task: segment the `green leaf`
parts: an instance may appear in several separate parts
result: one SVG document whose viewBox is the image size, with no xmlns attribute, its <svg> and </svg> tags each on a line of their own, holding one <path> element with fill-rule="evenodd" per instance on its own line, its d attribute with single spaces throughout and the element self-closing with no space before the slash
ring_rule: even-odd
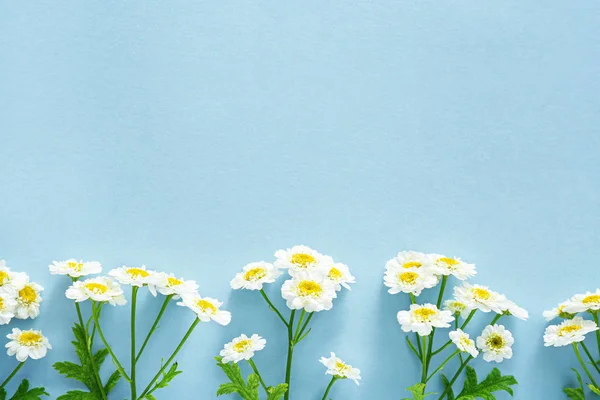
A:
<svg viewBox="0 0 600 400">
<path fill-rule="evenodd" d="M 594 393 L 598 395 L 600 395 L 600 388 L 598 388 L 595 386 L 591 384 L 588 384 L 588 388 Z"/>
<path fill-rule="evenodd" d="M 444 388 L 447 392 L 447 399 L 450 400 L 455 400 L 454 392 L 450 383 L 446 376 L 444 374 L 440 374 Z"/>
<path fill-rule="evenodd" d="M 167 387 L 172 380 L 178 375 L 182 373 L 182 371 L 178 369 L 178 364 L 179 363 L 175 362 L 169 367 L 169 369 L 164 372 L 163 373 L 162 378 L 158 381 L 154 387 L 151 392 L 155 391 L 154 390 Z"/>
<path fill-rule="evenodd" d="M 49 396 L 45 389 L 41 387 L 29 389 L 29 382 L 27 379 L 23 379 L 14 395 L 9 400 L 41 400 L 42 396 Z M 4 400 L 6 397 L 6 393 L 3 389 L 3 393 L 0 393 L 0 399 Z"/>
<path fill-rule="evenodd" d="M 573 368 L 572 370 L 573 370 L 576 375 L 579 386 L 578 388 L 567 388 L 563 389 L 563 391 L 567 396 L 569 399 L 576 400 L 585 400 L 585 394 L 583 386 L 583 381 L 581 377 L 581 376 L 577 370 Z"/>
<path fill-rule="evenodd" d="M 435 393 L 424 393 L 426 385 L 422 383 L 418 383 L 406 389 L 407 391 L 411 392 L 412 396 L 414 397 L 410 398 L 405 398 L 401 400 L 404 400 L 424 400 L 426 396 L 428 396 L 433 394 Z"/>
<path fill-rule="evenodd" d="M 255 374 L 251 374 L 248 379 L 248 383 L 247 384 L 241 373 L 239 366 L 235 363 L 222 363 L 222 357 L 215 357 L 218 366 L 220 367 L 231 382 L 222 384 L 217 391 L 217 396 L 236 393 L 245 400 L 259 400 L 259 385 L 260 383 L 258 378 Z"/>
<path fill-rule="evenodd" d="M 456 400 L 474 400 L 478 398 L 486 400 L 497 400 L 493 392 L 505 391 L 512 396 L 514 394 L 511 386 L 519 383 L 516 380 L 513 376 L 502 376 L 500 370 L 496 368 L 493 369 L 484 380 L 478 383 L 477 375 L 474 368 L 467 366 L 466 373 L 466 378 L 463 389 L 460 394 L 456 397 Z"/>
<path fill-rule="evenodd" d="M 116 370 L 110 375 L 110 376 L 104 386 L 104 390 L 106 394 L 110 393 L 114 388 L 117 384 L 121 377 L 120 371 Z"/>
<path fill-rule="evenodd" d="M 284 396 L 287 391 L 287 384 L 283 383 L 273 387 L 268 387 L 269 391 L 268 395 L 267 400 L 279 400 Z"/>
<path fill-rule="evenodd" d="M 57 400 L 97 400 L 99 399 L 92 394 L 92 393 L 84 391 L 77 390 L 73 390 L 66 393 L 58 397 Z"/>
</svg>

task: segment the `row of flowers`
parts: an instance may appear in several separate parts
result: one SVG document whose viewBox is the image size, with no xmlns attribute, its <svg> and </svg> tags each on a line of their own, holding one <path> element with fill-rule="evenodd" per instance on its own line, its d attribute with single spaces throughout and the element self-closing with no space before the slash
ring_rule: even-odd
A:
<svg viewBox="0 0 600 400">
<path fill-rule="evenodd" d="M 148 270 L 145 266 L 115 268 L 101 277 L 102 267 L 99 262 L 71 260 L 52 262 L 49 268 L 50 274 L 67 276 L 70 280 L 64 294 L 75 303 L 74 345 L 79 364 L 69 361 L 55 363 L 54 368 L 66 377 L 80 381 L 80 387 L 57 397 L 61 400 L 77 398 L 106 399 L 121 379 L 130 387 L 131 399 L 154 400 L 156 391 L 169 385 L 180 372 L 176 357 L 199 323 L 213 321 L 220 325 L 229 325 L 232 313 L 222 309 L 222 301 L 199 295 L 197 283 L 168 273 Z M 500 363 L 513 356 L 514 336 L 499 320 L 512 317 L 527 321 L 529 312 L 487 286 L 466 282 L 477 274 L 475 265 L 456 258 L 405 250 L 386 263 L 384 282 L 390 294 L 406 294 L 410 302 L 409 308 L 398 310 L 397 319 L 402 331 L 415 337 L 406 336 L 406 344 L 421 365 L 421 380 L 407 389 L 416 400 L 432 395 L 425 389 L 437 375 L 445 387 L 438 400 L 460 398 L 494 398 L 493 391 L 503 390 L 512 394 L 517 381 L 514 377 L 504 375 L 496 368 L 480 383 L 470 362 L 481 354 L 484 361 Z M 265 349 L 266 340 L 257 334 L 241 335 L 225 345 L 215 360 L 229 381 L 219 387 L 217 395 L 236 393 L 244 399 L 255 400 L 261 398 L 260 390 L 268 400 L 290 399 L 293 373 L 293 356 L 300 343 L 308 337 L 316 320 L 315 313 L 331 310 L 341 290 L 349 290 L 356 280 L 347 265 L 306 246 L 296 246 L 285 250 L 278 250 L 272 263 L 261 261 L 247 264 L 230 282 L 231 289 L 255 291 L 263 299 L 266 307 L 280 323 L 287 342 L 287 357 L 282 366 L 286 380 L 269 386 L 253 359 L 256 352 Z M 599 291 L 577 295 L 544 314 L 547 319 L 564 318 L 562 324 L 549 326 L 544 337 L 545 346 L 572 346 L 588 381 L 586 387 L 578 373 L 580 387 L 564 389 L 569 398 L 583 398 L 586 388 L 600 395 L 593 372 L 600 373 L 597 359 L 584 342 L 587 334 L 595 332 L 600 354 L 600 332 L 598 326 L 600 295 Z M 9 324 L 13 318 L 25 319 L 38 317 L 43 287 L 29 281 L 27 274 L 12 271 L 0 260 L 0 325 Z M 143 387 L 136 370 L 147 346 L 157 333 L 160 322 L 172 303 L 191 310 L 194 316 L 189 328 L 171 353 L 160 360 L 142 362 L 145 369 L 154 364 L 158 371 Z M 50 344 L 40 331 L 14 329 L 8 336 L 7 353 L 20 362 L 0 386 L 0 399 L 7 384 L 18 372 L 28 358 L 37 359 L 45 356 Z M 104 330 L 103 308 L 106 304 L 114 306 L 130 306 L 130 358 L 125 363 L 116 355 Z M 162 295 L 163 302 L 150 329 L 142 334 L 136 324 L 138 291 L 146 287 L 154 297 Z M 332 379 L 324 386 L 323 399 L 327 399 L 336 381 L 349 379 L 358 384 L 361 372 L 332 354 L 320 359 Z M 287 277 L 279 290 L 288 310 L 279 309 L 264 290 L 264 285 L 275 284 L 284 273 Z M 484 329 L 472 337 L 470 322 L 487 314 L 493 315 Z M 24 379 L 18 390 L 27 392 L 32 400 L 47 395 L 43 388 L 30 388 Z M 106 380 L 101 370 L 105 358 L 111 358 L 115 369 Z M 442 373 L 456 357 L 459 361 L 454 374 L 446 376 Z M 237 365 L 241 362 L 247 362 L 253 372 L 245 378 Z M 431 290 L 438 301 L 419 301 L 420 295 Z M 445 341 L 435 341 L 436 330 L 448 329 Z M 462 374 L 466 374 L 464 387 L 458 391 L 455 384 Z M 451 298 L 445 298 L 450 282 L 456 282 Z M 589 359 L 589 363 L 583 361 L 580 347 Z M 123 287 L 129 287 L 129 302 Z M 137 337 L 145 338 L 140 346 Z"/>
</svg>

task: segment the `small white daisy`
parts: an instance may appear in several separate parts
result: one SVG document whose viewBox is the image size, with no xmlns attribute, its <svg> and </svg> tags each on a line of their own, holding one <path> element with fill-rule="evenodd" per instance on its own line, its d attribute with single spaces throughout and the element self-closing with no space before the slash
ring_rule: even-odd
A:
<svg viewBox="0 0 600 400">
<path fill-rule="evenodd" d="M 55 261 L 49 266 L 49 270 L 52 275 L 67 275 L 73 278 L 77 278 L 88 275 L 101 273 L 102 269 L 101 264 L 96 261 L 91 261 L 87 262 L 70 259 L 65 261 Z"/>
<path fill-rule="evenodd" d="M 430 334 L 433 328 L 447 328 L 454 319 L 451 312 L 447 310 L 440 310 L 434 305 L 429 303 L 422 305 L 412 304 L 409 311 L 402 311 L 398 312 L 397 317 L 399 323 L 404 332 L 415 332 L 422 336 L 426 336 Z"/>
<path fill-rule="evenodd" d="M 165 296 L 172 295 L 175 300 L 179 299 L 181 296 L 192 295 L 197 292 L 199 286 L 194 280 L 185 280 L 182 278 L 175 277 L 174 274 L 169 274 L 162 272 L 154 272 L 148 278 L 148 288 L 152 295 L 156 297 L 157 296 L 157 292 Z"/>
<path fill-rule="evenodd" d="M 435 260 L 432 255 L 414 251 L 403 251 L 398 253 L 395 257 L 387 261 L 386 265 L 386 269 L 392 269 L 396 270 L 401 269 L 412 270 L 417 269 L 433 275 L 442 275 L 443 269 L 436 265 Z"/>
<path fill-rule="evenodd" d="M 508 300 L 506 300 L 503 305 L 502 308 L 504 311 L 522 320 L 527 320 L 529 317 L 528 311 L 518 305 L 512 301 Z"/>
<path fill-rule="evenodd" d="M 74 282 L 65 292 L 66 297 L 77 302 L 81 302 L 90 299 L 97 302 L 107 302 L 114 306 L 127 304 L 126 302 L 123 291 L 118 283 L 109 277 L 96 277 L 85 280 Z"/>
<path fill-rule="evenodd" d="M 108 275 L 112 276 L 120 283 L 126 285 L 130 285 L 138 287 L 142 287 L 150 282 L 151 276 L 154 272 L 147 270 L 145 265 L 138 267 L 133 267 L 123 266 L 109 271 Z"/>
<path fill-rule="evenodd" d="M 0 287 L 7 286 L 12 286 L 16 288 L 22 287 L 26 282 L 28 278 L 25 273 L 12 272 L 9 267 L 7 267 L 4 260 L 0 260 Z"/>
<path fill-rule="evenodd" d="M 467 318 L 472 309 L 470 308 L 464 303 L 454 299 L 444 301 L 444 309 L 449 310 L 453 315 L 458 316 L 460 315 L 463 318 Z"/>
<path fill-rule="evenodd" d="M 9 323 L 15 316 L 14 312 L 17 305 L 16 298 L 17 294 L 15 289 L 9 285 L 0 287 L 0 325 L 4 325 Z"/>
<path fill-rule="evenodd" d="M 262 290 L 263 284 L 275 282 L 282 273 L 278 268 L 267 262 L 262 261 L 260 262 L 252 262 L 243 267 L 242 272 L 237 273 L 235 277 L 231 280 L 230 285 L 232 289 Z"/>
<path fill-rule="evenodd" d="M 572 297 L 569 301 L 569 303 L 564 309 L 565 312 L 573 314 L 586 311 L 595 312 L 600 310 L 600 289 L 596 289 L 596 292 L 587 292 L 583 294 L 578 294 Z"/>
<path fill-rule="evenodd" d="M 301 271 L 296 273 L 293 278 L 284 282 L 281 289 L 282 296 L 286 301 L 287 306 L 292 310 L 303 309 L 309 312 L 317 312 L 331 309 L 333 305 L 333 299 L 336 298 L 335 284 L 330 280 L 322 276 L 322 274 L 314 272 Z"/>
<path fill-rule="evenodd" d="M 277 268 L 286 269 L 291 276 L 295 276 L 296 272 L 311 271 L 318 269 L 323 268 L 322 262 L 323 255 L 315 250 L 303 245 L 298 245 L 289 249 L 276 251 L 274 255 L 277 259 L 274 264 Z"/>
<path fill-rule="evenodd" d="M 242 360 L 248 360 L 252 358 L 255 352 L 264 349 L 267 341 L 260 336 L 254 333 L 251 337 L 247 337 L 244 333 L 240 336 L 235 338 L 230 342 L 224 345 L 224 348 L 220 351 L 220 355 L 223 357 L 222 362 L 225 363 L 232 362 L 237 363 Z"/>
<path fill-rule="evenodd" d="M 340 358 L 336 357 L 335 353 L 331 352 L 329 358 L 323 357 L 319 360 L 321 363 L 327 367 L 326 374 L 332 375 L 340 379 L 350 379 L 358 385 L 361 378 L 359 369 L 355 368 L 350 365 L 343 362 Z"/>
<path fill-rule="evenodd" d="M 441 275 L 453 275 L 458 279 L 463 281 L 472 277 L 476 275 L 476 270 L 474 264 L 470 264 L 463 261 L 459 258 L 451 258 L 441 255 L 436 254 L 431 256 L 435 259 L 435 265 L 441 269 Z"/>
<path fill-rule="evenodd" d="M 40 303 L 42 302 L 42 298 L 40 294 L 44 289 L 38 284 L 33 282 L 29 282 L 29 277 L 26 276 L 25 284 L 21 287 L 17 287 L 17 295 L 16 300 L 17 304 L 15 308 L 15 314 L 16 318 L 21 319 L 35 318 L 39 315 Z"/>
<path fill-rule="evenodd" d="M 566 301 L 562 303 L 561 303 L 556 307 L 550 310 L 544 311 L 543 313 L 543 317 L 547 320 L 545 321 L 550 321 L 558 317 L 569 318 L 571 318 L 573 315 L 566 312 L 565 310 L 570 304 L 569 300 Z"/>
<path fill-rule="evenodd" d="M 220 307 L 223 303 L 215 299 L 207 297 L 203 298 L 197 293 L 191 295 L 182 297 L 182 301 L 177 303 L 177 305 L 187 307 L 195 313 L 202 322 L 209 322 L 211 319 L 221 325 L 228 325 L 231 320 L 231 313 L 228 311 L 221 310 Z"/>
<path fill-rule="evenodd" d="M 28 358 L 37 359 L 43 358 L 47 354 L 47 350 L 52 348 L 47 338 L 42 335 L 41 331 L 33 330 L 22 331 L 16 328 L 13 328 L 12 333 L 6 336 L 11 340 L 6 345 L 8 355 L 11 356 L 16 355 L 16 359 L 20 362 L 25 362 Z"/>
<path fill-rule="evenodd" d="M 512 349 L 511 347 L 514 343 L 514 339 L 510 331 L 508 331 L 503 325 L 488 325 L 483 331 L 481 336 L 478 337 L 476 341 L 479 349 L 483 351 L 483 359 L 488 362 L 492 362 L 493 361 L 499 363 L 506 359 L 510 359 L 512 356 Z"/>
<path fill-rule="evenodd" d="M 479 353 L 476 347 L 474 342 L 467 333 L 463 332 L 460 328 L 456 330 L 449 333 L 449 337 L 451 340 L 457 347 L 461 352 L 465 352 L 469 353 L 473 358 L 477 357 Z"/>
<path fill-rule="evenodd" d="M 595 331 L 599 329 L 595 322 L 583 319 L 582 317 L 577 316 L 572 319 L 563 321 L 561 324 L 548 326 L 546 329 L 544 337 L 544 345 L 547 347 L 552 346 L 557 347 L 569 345 L 576 342 L 580 342 L 584 340 L 586 334 Z"/>
<path fill-rule="evenodd" d="M 427 270 L 423 268 L 407 268 L 396 266 L 386 268 L 384 280 L 385 286 L 389 287 L 388 291 L 390 294 L 394 294 L 402 292 L 407 293 L 411 293 L 418 297 L 421 294 L 422 290 L 434 287 L 438 282 L 438 278 Z"/>
<path fill-rule="evenodd" d="M 335 263 L 332 258 L 328 256 L 324 256 L 323 264 L 325 265 L 325 270 L 327 278 L 334 283 L 336 291 L 340 291 L 342 287 L 346 289 L 351 290 L 350 284 L 354 284 L 356 282 L 356 278 L 352 275 L 348 266 L 342 263 Z"/>
<path fill-rule="evenodd" d="M 467 307 L 472 309 L 476 308 L 484 312 L 488 312 L 493 311 L 499 314 L 504 312 L 504 305 L 506 301 L 506 297 L 494 291 L 490 290 L 487 286 L 476 285 L 471 285 L 465 282 L 460 286 L 454 287 L 454 297 L 459 301 L 467 305 Z"/>
</svg>

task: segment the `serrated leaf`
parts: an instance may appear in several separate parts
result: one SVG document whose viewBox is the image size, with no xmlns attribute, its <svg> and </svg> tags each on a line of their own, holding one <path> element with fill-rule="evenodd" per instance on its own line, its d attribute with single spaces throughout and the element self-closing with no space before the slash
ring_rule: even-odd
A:
<svg viewBox="0 0 600 400">
<path fill-rule="evenodd" d="M 442 382 L 446 391 L 447 396 L 447 400 L 454 400 L 455 398 L 454 393 L 449 381 L 445 375 L 444 374 L 440 374 Z"/>
<path fill-rule="evenodd" d="M 260 382 L 258 377 L 254 374 L 251 374 L 248 379 L 248 384 L 244 379 L 241 373 L 241 371 L 238 365 L 234 363 L 222 363 L 222 357 L 217 356 L 215 359 L 218 365 L 230 380 L 232 382 L 222 384 L 217 391 L 217 396 L 236 393 L 245 400 L 259 400 L 259 394 L 258 396 Z"/>
<path fill-rule="evenodd" d="M 78 390 L 74 390 L 66 393 L 58 397 L 57 400 L 98 400 L 92 393 Z"/>
<path fill-rule="evenodd" d="M 493 392 L 505 391 L 512 396 L 514 394 L 511 386 L 519 383 L 516 380 L 513 376 L 502 376 L 500 370 L 496 368 L 493 369 L 484 380 L 478 383 L 477 380 L 477 375 L 473 367 L 467 366 L 466 377 L 463 389 L 460 394 L 456 397 L 456 400 L 472 400 L 479 398 L 486 400 L 497 400 Z"/>
<path fill-rule="evenodd" d="M 117 384 L 120 379 L 121 379 L 121 375 L 118 370 L 115 370 L 109 377 L 105 385 L 104 386 L 104 391 L 107 395 L 108 394 L 112 391 Z"/>
<path fill-rule="evenodd" d="M 279 400 L 284 396 L 287 391 L 287 384 L 283 383 L 273 387 L 269 387 L 268 390 L 268 395 L 267 400 Z"/>
<path fill-rule="evenodd" d="M 44 388 L 40 387 L 29 389 L 29 382 L 27 379 L 23 379 L 14 395 L 9 400 L 41 400 L 42 396 L 49 396 L 49 395 Z M 6 393 L 4 393 L 4 397 L 0 396 L 0 399 L 6 398 Z"/>
<path fill-rule="evenodd" d="M 567 396 L 569 399 L 574 400 L 585 400 L 585 393 L 581 376 L 577 370 L 573 368 L 572 370 L 573 370 L 576 376 L 579 386 L 578 388 L 567 388 L 563 389 L 563 391 Z"/>
<path fill-rule="evenodd" d="M 433 394 L 435 393 L 424 393 L 426 385 L 422 383 L 418 383 L 406 389 L 409 393 L 410 391 L 413 397 L 411 398 L 405 398 L 401 400 L 424 400 L 426 396 L 428 396 Z"/>
</svg>

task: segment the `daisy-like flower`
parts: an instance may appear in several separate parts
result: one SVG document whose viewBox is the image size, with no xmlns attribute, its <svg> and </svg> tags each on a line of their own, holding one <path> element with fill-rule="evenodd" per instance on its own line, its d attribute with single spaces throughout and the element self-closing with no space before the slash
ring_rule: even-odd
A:
<svg viewBox="0 0 600 400">
<path fill-rule="evenodd" d="M 358 385 L 361 378 L 359 369 L 355 368 L 350 365 L 343 362 L 340 358 L 336 357 L 335 353 L 331 352 L 329 358 L 323 357 L 320 360 L 321 363 L 327 367 L 326 374 L 332 375 L 340 379 L 350 379 Z"/>
<path fill-rule="evenodd" d="M 10 286 L 4 286 L 0 288 L 0 325 L 4 325 L 7 324 L 15 317 L 14 313 L 17 305 L 16 298 L 16 290 Z"/>
<path fill-rule="evenodd" d="M 324 256 L 315 250 L 303 245 L 298 245 L 286 250 L 277 250 L 274 255 L 277 259 L 274 264 L 278 268 L 287 269 L 290 275 L 295 276 L 296 272 L 311 271 L 324 267 L 321 263 Z"/>
<path fill-rule="evenodd" d="M 93 274 L 97 274 L 101 272 L 102 268 L 100 263 L 96 261 L 91 261 L 87 262 L 70 259 L 65 261 L 55 261 L 49 266 L 49 270 L 52 275 L 67 275 L 73 278 L 77 278 Z"/>
<path fill-rule="evenodd" d="M 260 336 L 254 333 L 251 337 L 247 337 L 244 333 L 240 336 L 235 338 L 229 343 L 225 344 L 223 350 L 220 351 L 220 355 L 223 357 L 222 362 L 225 363 L 232 362 L 237 363 L 242 360 L 248 360 L 252 358 L 255 352 L 264 349 L 267 341 Z"/>
<path fill-rule="evenodd" d="M 28 278 L 26 274 L 22 273 L 12 272 L 9 267 L 7 267 L 4 260 L 0 260 L 0 287 L 7 286 L 12 286 L 16 288 L 21 287 L 25 284 Z"/>
<path fill-rule="evenodd" d="M 435 264 L 435 260 L 431 255 L 420 252 L 412 251 L 403 251 L 398 253 L 395 257 L 389 260 L 386 264 L 386 270 L 391 269 L 397 270 L 398 269 L 414 270 L 416 269 L 427 272 L 434 275 L 439 275 L 442 273 L 442 269 Z"/>
<path fill-rule="evenodd" d="M 16 287 L 17 291 L 15 313 L 16 318 L 21 319 L 36 318 L 39 314 L 40 303 L 43 301 L 40 293 L 45 289 L 37 283 L 29 282 L 29 277 L 26 276 L 25 284 L 21 287 Z"/>
<path fill-rule="evenodd" d="M 578 294 L 574 296 L 569 300 L 569 304 L 564 308 L 564 311 L 572 314 L 589 311 L 590 312 L 596 312 L 600 310 L 600 289 L 596 289 L 596 292 L 587 292 L 583 294 Z"/>
<path fill-rule="evenodd" d="M 580 342 L 584 340 L 586 334 L 598 330 L 598 326 L 592 321 L 583 319 L 582 317 L 577 316 L 572 319 L 563 321 L 561 324 L 548 326 L 546 329 L 544 337 L 544 345 L 547 347 L 551 346 L 558 347 L 569 345 L 576 342 Z"/>
<path fill-rule="evenodd" d="M 111 270 L 108 274 L 116 279 L 120 284 L 142 287 L 147 284 L 150 283 L 151 275 L 153 275 L 153 271 L 146 270 L 146 266 L 143 265 L 139 267 L 132 267 L 124 266 Z"/>
<path fill-rule="evenodd" d="M 351 291 L 349 284 L 353 284 L 356 282 L 356 278 L 352 275 L 348 266 L 342 263 L 335 263 L 331 257 L 325 256 L 323 262 L 324 266 L 325 264 L 324 270 L 328 279 L 334 283 L 336 291 L 340 291 L 343 287 Z"/>
<path fill-rule="evenodd" d="M 571 318 L 575 315 L 565 312 L 566 308 L 570 305 L 570 301 L 568 300 L 566 301 L 561 303 L 556 307 L 550 310 L 544 311 L 543 313 L 543 317 L 547 320 L 545 321 L 550 321 L 558 317 L 567 318 Z"/>
<path fill-rule="evenodd" d="M 465 333 L 460 329 L 455 330 L 449 333 L 449 337 L 451 340 L 457 347 L 460 351 L 468 353 L 473 357 L 477 357 L 479 353 L 475 346 L 475 342 L 470 338 L 469 334 Z"/>
<path fill-rule="evenodd" d="M 400 266 L 391 266 L 386 269 L 384 280 L 385 286 L 389 287 L 388 292 L 391 294 L 395 294 L 401 292 L 414 294 L 415 296 L 419 296 L 423 289 L 434 287 L 438 282 L 438 278 L 425 268 L 407 268 Z"/>
<path fill-rule="evenodd" d="M 460 316 L 463 318 L 467 318 L 472 309 L 470 308 L 464 303 L 454 299 L 444 301 L 444 309 L 451 311 L 452 314 L 456 316 Z"/>
<path fill-rule="evenodd" d="M 47 354 L 47 350 L 52 348 L 47 338 L 42 335 L 41 331 L 33 330 L 22 331 L 16 328 L 13 328 L 12 333 L 6 336 L 10 340 L 6 345 L 8 355 L 11 356 L 16 355 L 16 359 L 20 362 L 25 362 L 28 358 L 37 359 L 41 359 Z"/>
<path fill-rule="evenodd" d="M 192 310 L 202 322 L 209 322 L 211 319 L 221 325 L 228 325 L 231 320 L 231 313 L 220 309 L 220 308 L 223 303 L 215 299 L 207 297 L 203 298 L 197 292 L 192 295 L 182 297 L 182 301 L 177 303 L 177 305 L 186 307 Z"/>
<path fill-rule="evenodd" d="M 470 264 L 463 261 L 459 258 L 452 258 L 441 255 L 436 254 L 431 256 L 435 259 L 435 264 L 441 271 L 441 275 L 453 275 L 458 279 L 463 281 L 476 275 L 476 270 L 474 264 Z"/>
<path fill-rule="evenodd" d="M 409 311 L 402 311 L 398 312 L 397 317 L 399 323 L 404 332 L 415 332 L 422 336 L 426 336 L 430 334 L 433 328 L 447 328 L 454 319 L 451 312 L 447 310 L 440 310 L 434 305 L 429 303 L 422 305 L 412 304 Z"/>
<path fill-rule="evenodd" d="M 494 361 L 498 363 L 502 362 L 505 359 L 510 359 L 512 356 L 512 346 L 514 342 L 514 339 L 510 331 L 508 331 L 503 325 L 488 325 L 483 331 L 481 336 L 478 337 L 476 341 L 479 349 L 483 351 L 483 359 L 488 362 Z"/>
<path fill-rule="evenodd" d="M 484 312 L 488 312 L 493 311 L 499 314 L 504 313 L 505 302 L 507 301 L 505 296 L 491 290 L 487 286 L 475 285 L 471 285 L 465 282 L 460 286 L 454 287 L 454 297 L 459 301 L 467 305 L 468 308 L 473 309 L 478 309 Z"/>
<path fill-rule="evenodd" d="M 502 307 L 504 311 L 522 320 L 527 320 L 529 317 L 528 311 L 518 305 L 512 301 L 508 300 L 507 299 Z"/>
<path fill-rule="evenodd" d="M 199 286 L 194 280 L 185 280 L 182 278 L 175 277 L 174 274 L 169 274 L 162 272 L 156 272 L 151 274 L 148 280 L 148 288 L 152 295 L 156 297 L 158 292 L 159 293 L 166 296 L 172 295 L 174 299 L 178 299 L 183 296 L 192 295 L 197 292 Z"/>
<path fill-rule="evenodd" d="M 107 302 L 114 306 L 127 304 L 122 290 L 119 284 L 109 277 L 96 277 L 85 280 L 74 282 L 65 292 L 66 297 L 77 302 L 81 302 L 89 299 L 98 302 Z"/>
<path fill-rule="evenodd" d="M 285 281 L 281 288 L 282 296 L 286 301 L 287 306 L 292 310 L 303 309 L 309 312 L 318 312 L 324 310 L 330 310 L 333 305 L 333 300 L 336 296 L 335 285 L 331 280 L 324 278 L 321 273 L 301 271 L 296 273 L 292 279 Z"/>
<path fill-rule="evenodd" d="M 262 290 L 263 284 L 275 282 L 282 273 L 281 271 L 271 264 L 263 261 L 260 262 L 252 262 L 243 267 L 242 272 L 237 273 L 235 277 L 231 280 L 230 285 L 232 289 Z"/>
</svg>

